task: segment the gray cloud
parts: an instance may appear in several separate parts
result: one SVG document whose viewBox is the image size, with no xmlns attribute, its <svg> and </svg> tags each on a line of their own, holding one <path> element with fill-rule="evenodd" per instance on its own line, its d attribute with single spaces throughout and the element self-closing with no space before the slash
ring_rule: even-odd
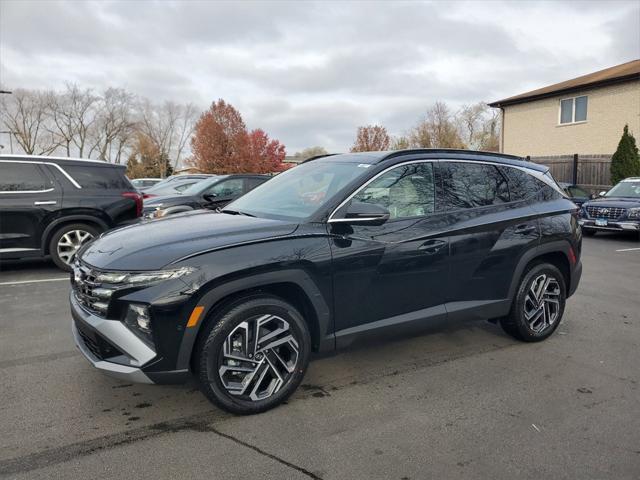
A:
<svg viewBox="0 0 640 480">
<path fill-rule="evenodd" d="M 640 57 L 640 8 L 635 1 L 605 2 L 331 2 L 89 1 L 30 1 L 0 0 L 0 82 L 7 88 L 59 88 L 68 81 L 96 89 L 114 85 L 159 101 L 193 102 L 203 109 L 220 97 L 239 108 L 250 128 L 261 128 L 285 143 L 291 153 L 316 143 L 334 151 L 348 149 L 358 125 L 379 122 L 398 135 L 410 127 L 433 101 L 444 100 L 455 109 L 464 103 L 495 100 Z"/>
</svg>

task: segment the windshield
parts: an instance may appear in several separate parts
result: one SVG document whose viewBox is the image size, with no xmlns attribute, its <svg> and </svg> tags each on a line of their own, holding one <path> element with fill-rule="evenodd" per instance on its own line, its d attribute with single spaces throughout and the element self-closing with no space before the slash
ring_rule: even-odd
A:
<svg viewBox="0 0 640 480">
<path fill-rule="evenodd" d="M 604 197 L 623 197 L 640 198 L 640 180 L 635 181 L 623 181 L 619 183 L 606 193 Z"/>
<path fill-rule="evenodd" d="M 273 216 L 278 218 L 299 220 L 309 217 L 318 210 L 335 194 L 355 178 L 365 173 L 370 164 L 360 164 L 353 162 L 325 162 L 315 160 L 295 167 L 280 174 L 241 197 L 229 205 L 228 209 L 238 211 L 260 217 L 268 217 Z"/>
<path fill-rule="evenodd" d="M 181 193 L 185 195 L 198 195 L 210 186 L 222 179 L 225 176 L 216 176 L 203 180 L 197 180 L 196 183 L 190 185 L 189 188 L 184 189 Z"/>
</svg>

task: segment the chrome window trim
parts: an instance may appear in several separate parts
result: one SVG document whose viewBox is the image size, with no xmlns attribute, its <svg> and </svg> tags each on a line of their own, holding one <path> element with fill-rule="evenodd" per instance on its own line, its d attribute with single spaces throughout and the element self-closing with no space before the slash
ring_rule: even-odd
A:
<svg viewBox="0 0 640 480">
<path fill-rule="evenodd" d="M 375 175 L 359 187 L 334 209 L 328 218 L 327 223 L 336 223 L 350 221 L 354 219 L 334 219 L 333 217 L 336 213 L 341 208 L 363 189 L 380 176 L 395 168 L 407 165 L 421 163 L 438 163 L 442 162 L 480 164 L 498 167 L 512 168 L 520 170 L 530 175 L 546 184 L 565 197 L 566 195 L 554 181 L 545 175 L 549 171 L 541 172 L 524 167 L 494 162 L 463 159 L 445 159 L 440 158 L 434 159 L 412 160 L 392 165 Z"/>
<path fill-rule="evenodd" d="M 59 165 L 55 163 L 37 160 L 38 161 L 14 160 L 8 160 L 0 159 L 0 163 L 17 163 L 28 164 L 47 165 L 52 166 L 56 168 L 78 189 L 82 189 L 81 185 L 69 174 Z M 47 190 L 33 191 L 0 192 L 1 193 L 36 193 L 52 191 L 55 190 L 52 188 Z"/>
</svg>

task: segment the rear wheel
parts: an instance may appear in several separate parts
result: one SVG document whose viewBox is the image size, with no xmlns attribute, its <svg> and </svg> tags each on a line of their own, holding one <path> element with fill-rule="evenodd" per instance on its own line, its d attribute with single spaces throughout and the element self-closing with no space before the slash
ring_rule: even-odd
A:
<svg viewBox="0 0 640 480">
<path fill-rule="evenodd" d="M 220 408 L 236 414 L 251 414 L 263 412 L 280 404 L 294 392 L 302 380 L 308 366 L 311 344 L 309 332 L 303 317 L 293 306 L 276 297 L 265 295 L 242 298 L 222 311 L 205 327 L 196 354 L 196 360 L 201 388 L 207 397 Z"/>
<path fill-rule="evenodd" d="M 520 284 L 509 315 L 500 320 L 502 328 L 510 335 L 522 341 L 532 342 L 544 340 L 552 334 L 559 325 L 564 311 L 566 298 L 566 289 L 564 277 L 558 268 L 548 263 L 541 263 L 533 266 L 523 277 Z"/>
<path fill-rule="evenodd" d="M 93 226 L 86 224 L 79 223 L 66 225 L 57 230 L 53 235 L 50 241 L 49 248 L 49 252 L 54 263 L 63 270 L 70 271 L 73 260 L 77 251 L 80 247 L 94 238 L 100 233 L 100 230 Z"/>
</svg>

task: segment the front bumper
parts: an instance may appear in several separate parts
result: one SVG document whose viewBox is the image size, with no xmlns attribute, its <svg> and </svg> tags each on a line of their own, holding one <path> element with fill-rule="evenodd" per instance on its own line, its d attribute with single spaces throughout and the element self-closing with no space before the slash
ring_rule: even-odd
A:
<svg viewBox="0 0 640 480">
<path fill-rule="evenodd" d="M 156 352 L 134 334 L 120 321 L 101 318 L 86 311 L 79 305 L 72 291 L 70 297 L 70 302 L 72 317 L 72 331 L 76 345 L 81 352 L 94 367 L 107 375 L 128 381 L 139 383 L 156 383 L 140 368 L 157 356 Z M 105 359 L 99 344 L 107 345 L 108 355 Z"/>
<path fill-rule="evenodd" d="M 640 221 L 626 220 L 621 221 L 613 220 L 607 220 L 606 225 L 596 225 L 596 219 L 580 219 L 579 223 L 583 229 L 589 229 L 607 231 L 640 231 Z"/>
</svg>

